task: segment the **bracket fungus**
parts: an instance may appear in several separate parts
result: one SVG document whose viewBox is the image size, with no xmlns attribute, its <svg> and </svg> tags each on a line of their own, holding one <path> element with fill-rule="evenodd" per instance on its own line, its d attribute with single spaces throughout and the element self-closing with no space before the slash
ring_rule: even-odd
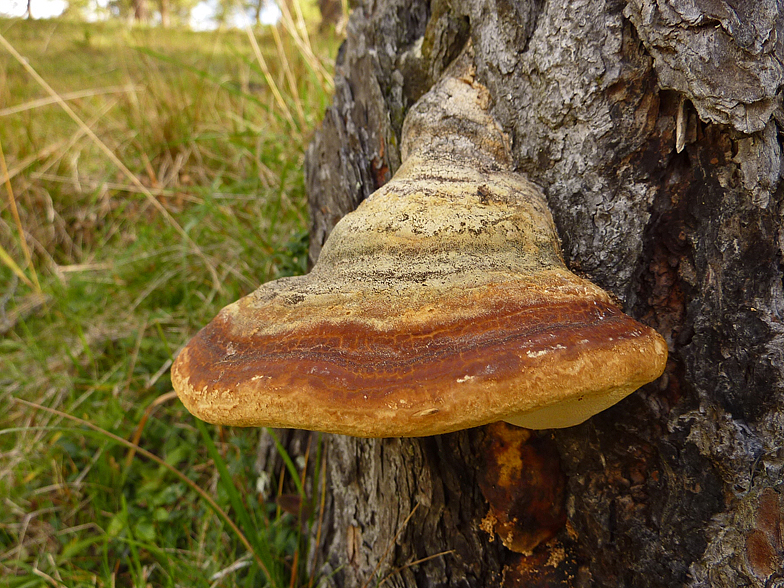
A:
<svg viewBox="0 0 784 588">
<path fill-rule="evenodd" d="M 655 331 L 625 315 L 602 289 L 570 272 L 565 266 L 553 220 L 540 190 L 513 170 L 506 137 L 487 111 L 490 96 L 462 57 L 410 110 L 403 126 L 402 165 L 393 178 L 335 226 L 310 274 L 276 280 L 223 309 L 181 352 L 172 369 L 172 382 L 185 406 L 197 417 L 216 424 L 299 428 L 366 437 L 428 436 L 499 421 L 536 429 L 575 426 L 661 375 L 667 358 L 666 342 Z"/>
</svg>

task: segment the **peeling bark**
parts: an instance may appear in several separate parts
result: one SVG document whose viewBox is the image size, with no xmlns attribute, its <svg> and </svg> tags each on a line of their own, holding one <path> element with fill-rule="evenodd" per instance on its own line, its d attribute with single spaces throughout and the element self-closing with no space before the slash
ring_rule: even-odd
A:
<svg viewBox="0 0 784 588">
<path fill-rule="evenodd" d="M 653 56 L 660 87 L 680 91 L 694 104 L 702 120 L 729 125 L 741 132 L 752 133 L 763 130 L 774 111 L 780 107 L 779 96 L 784 80 L 784 71 L 781 32 L 783 24 L 780 3 L 775 0 L 712 0 L 705 2 L 682 0 L 654 3 L 638 0 L 630 0 L 624 13 L 633 23 L 648 51 Z"/>
<path fill-rule="evenodd" d="M 784 411 L 784 284 L 780 123 L 784 21 L 784 8 L 774 0 L 670 0 L 653 3 L 631 0 L 370 0 L 355 8 L 338 61 L 335 100 L 306 157 L 312 221 L 311 256 L 314 260 L 335 222 L 391 177 L 400 163 L 399 138 L 405 112 L 472 38 L 479 79 L 492 92 L 494 115 L 511 136 L 516 168 L 542 187 L 553 211 L 569 265 L 616 295 L 627 313 L 657 329 L 668 341 L 671 357 L 665 376 L 583 425 L 541 435 L 556 446 L 567 482 L 567 524 L 558 537 L 575 556 L 567 575 L 540 580 L 547 586 L 722 587 L 778 585 L 784 573 Z M 348 587 L 372 585 L 386 577 L 392 586 L 511 586 L 531 581 L 516 556 L 479 528 L 488 508 L 479 486 L 484 428 L 431 438 L 371 440 L 327 437 L 329 492 L 321 543 L 313 546 L 327 585 Z M 443 552 L 450 552 L 413 565 L 414 561 Z"/>
</svg>

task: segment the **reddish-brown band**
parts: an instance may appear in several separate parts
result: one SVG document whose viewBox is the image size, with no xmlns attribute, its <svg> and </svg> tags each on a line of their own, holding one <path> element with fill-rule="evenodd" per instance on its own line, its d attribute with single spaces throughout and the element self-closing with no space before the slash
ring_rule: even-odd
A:
<svg viewBox="0 0 784 588">
<path fill-rule="evenodd" d="M 270 335 L 238 337 L 236 333 L 227 333 L 218 322 L 211 323 L 198 334 L 191 345 L 191 385 L 195 387 L 209 386 L 236 387 L 261 374 L 275 381 L 286 381 L 288 385 L 306 385 L 315 391 L 328 392 L 335 402 L 350 401 L 355 391 L 360 390 L 370 399 L 386 397 L 401 389 L 438 386 L 439 382 L 452 380 L 466 374 L 481 374 L 488 364 L 494 365 L 493 373 L 486 376 L 495 379 L 514 377 L 522 367 L 536 365 L 536 352 L 561 345 L 560 356 L 566 359 L 604 341 L 620 342 L 631 336 L 630 324 L 635 322 L 614 307 L 589 301 L 569 302 L 508 310 L 504 314 L 480 317 L 468 324 L 443 323 L 409 332 L 383 332 L 351 320 L 301 329 L 296 335 L 285 339 Z M 212 366 L 203 371 L 197 366 Z M 227 355 L 229 345 L 233 352 Z"/>
<path fill-rule="evenodd" d="M 595 367 L 586 362 L 606 354 L 640 355 L 642 361 L 626 360 L 623 374 L 617 373 L 618 382 L 639 381 L 639 385 L 659 375 L 648 359 L 656 334 L 603 300 L 574 300 L 546 304 L 503 301 L 477 315 L 472 321 L 421 323 L 406 330 L 381 331 L 359 321 L 323 322 L 297 329 L 296 336 L 240 335 L 222 314 L 196 336 L 174 368 L 175 379 L 186 380 L 179 374 L 188 374 L 184 403 L 199 417 L 223 424 L 246 426 L 284 426 L 374 436 L 431 434 L 499 420 L 503 410 L 527 405 L 530 396 L 591 393 L 591 386 L 616 386 L 615 373 L 602 374 L 604 360 Z M 418 418 L 426 429 L 416 430 L 418 417 L 440 412 L 441 424 Z M 500 409 L 481 414 L 482 405 L 497 403 Z M 481 398 L 486 389 L 488 395 L 501 392 L 504 398 Z M 464 392 L 473 392 L 474 398 L 452 398 Z M 550 370 L 553 379 L 537 375 Z M 532 386 L 556 388 L 530 391 Z M 562 373 L 557 375 L 550 366 L 558 366 Z M 292 407 L 282 415 L 279 406 Z M 643 352 L 629 354 L 629 348 Z"/>
</svg>

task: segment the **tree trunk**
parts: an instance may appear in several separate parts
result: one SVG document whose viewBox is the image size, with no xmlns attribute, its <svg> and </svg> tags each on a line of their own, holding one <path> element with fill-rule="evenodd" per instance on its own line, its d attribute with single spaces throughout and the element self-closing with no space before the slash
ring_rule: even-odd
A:
<svg viewBox="0 0 784 588">
<path fill-rule="evenodd" d="M 321 16 L 321 20 L 319 28 L 321 31 L 325 30 L 330 26 L 337 27 L 339 22 L 343 17 L 343 6 L 341 0 L 318 0 L 318 5 Z"/>
<path fill-rule="evenodd" d="M 148 18 L 147 0 L 133 0 L 134 21 L 138 23 L 147 22 Z"/>
<path fill-rule="evenodd" d="M 526 442 L 560 458 L 560 475 L 566 523 L 528 556 L 515 555 L 490 533 L 487 498 L 495 487 L 487 451 L 493 434 L 487 427 L 430 438 L 368 440 L 326 435 L 328 492 L 322 532 L 313 553 L 326 584 L 349 588 L 376 584 L 385 578 L 395 587 L 466 586 L 778 586 L 784 584 L 784 294 L 780 123 L 784 123 L 779 92 L 784 82 L 784 8 L 775 0 L 718 0 L 714 2 L 619 0 L 432 0 L 367 0 L 354 10 L 337 64 L 335 100 L 308 151 L 306 162 L 312 221 L 311 260 L 315 260 L 334 223 L 390 178 L 400 164 L 400 133 L 406 111 L 472 39 L 478 78 L 493 95 L 492 113 L 509 134 L 517 170 L 542 187 L 555 218 L 569 266 L 616 295 L 626 312 L 657 329 L 669 341 L 670 357 L 665 375 L 605 412 L 576 427 L 535 434 Z M 563 576 L 548 573 L 557 550 Z"/>
<path fill-rule="evenodd" d="M 167 28 L 171 25 L 170 7 L 170 0 L 160 0 L 159 6 L 160 10 L 161 21 L 161 25 L 163 28 Z"/>
</svg>

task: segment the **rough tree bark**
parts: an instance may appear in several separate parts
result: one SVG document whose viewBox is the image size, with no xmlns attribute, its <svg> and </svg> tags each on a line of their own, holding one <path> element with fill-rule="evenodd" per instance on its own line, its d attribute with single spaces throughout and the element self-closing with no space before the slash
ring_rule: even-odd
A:
<svg viewBox="0 0 784 588">
<path fill-rule="evenodd" d="M 664 377 L 580 426 L 535 435 L 537 442 L 557 449 L 565 485 L 567 522 L 558 536 L 572 565 L 569 579 L 539 579 L 539 586 L 784 586 L 784 309 L 781 156 L 784 8 L 777 0 L 548 0 L 366 0 L 355 8 L 337 62 L 336 97 L 306 157 L 312 221 L 312 260 L 337 220 L 390 178 L 400 164 L 399 141 L 404 113 L 472 39 L 478 79 L 491 90 L 493 114 L 511 136 L 516 169 L 543 188 L 555 217 L 569 266 L 615 294 L 627 312 L 657 329 L 668 341 L 671 356 Z M 482 452 L 488 433 L 481 428 L 432 438 L 368 440 L 327 436 L 327 509 L 315 555 L 326 584 L 348 588 L 376 584 L 381 578 L 398 587 L 518 585 L 510 566 L 519 558 L 479 527 L 488 507 L 479 485 L 487 473 Z"/>
</svg>

